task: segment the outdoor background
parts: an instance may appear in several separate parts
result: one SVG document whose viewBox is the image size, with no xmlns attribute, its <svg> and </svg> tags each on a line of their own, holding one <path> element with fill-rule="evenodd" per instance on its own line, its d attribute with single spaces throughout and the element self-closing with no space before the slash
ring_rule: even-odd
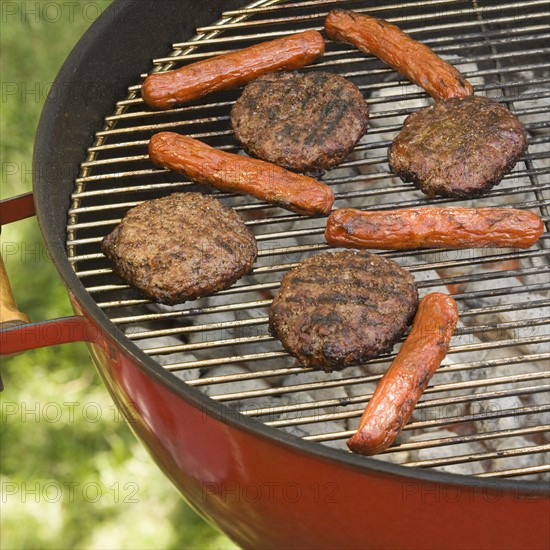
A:
<svg viewBox="0 0 550 550">
<path fill-rule="evenodd" d="M 186 505 L 149 457 L 117 413 L 82 343 L 34 351 L 2 361 L 1 368 L 5 389 L 0 396 L 0 548 L 77 549 L 184 549 L 228 549 L 237 547 L 203 521 Z M 110 0 L 50 1 L 1 1 L 0 43 L 1 125 L 1 199 L 31 191 L 33 141 L 40 114 L 49 89 L 61 65 L 75 44 L 95 18 L 108 7 Z M 20 308 L 36 321 L 72 314 L 66 292 L 48 258 L 34 218 L 4 227 L 1 237 L 2 252 Z"/>
</svg>

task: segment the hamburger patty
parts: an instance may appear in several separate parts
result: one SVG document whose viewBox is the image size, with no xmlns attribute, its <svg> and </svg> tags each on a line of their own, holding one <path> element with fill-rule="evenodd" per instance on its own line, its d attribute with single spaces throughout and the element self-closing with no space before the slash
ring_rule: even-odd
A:
<svg viewBox="0 0 550 550">
<path fill-rule="evenodd" d="M 248 84 L 233 107 L 231 114 L 231 123 L 236 136 L 245 151 L 251 155 L 297 172 L 317 172 L 331 168 L 343 161 L 367 129 L 368 113 L 367 104 L 358 88 L 348 80 L 336 74 L 321 72 L 300 73 L 296 72 L 280 72 L 266 75 Z"/>
<path fill-rule="evenodd" d="M 304 366 L 311 367 L 329 372 L 362 363 L 381 354 L 389 352 L 412 320 L 418 304 L 418 296 L 415 281 L 409 272 L 394 262 L 368 252 L 347 250 L 320 254 L 310 258 L 286 274 L 282 281 L 280 290 L 272 304 L 269 318 L 271 331 L 281 342 L 284 348 Z"/>
<path fill-rule="evenodd" d="M 237 213 L 221 204 L 217 199 L 197 193 L 177 193 L 166 197 L 145 202 L 128 211 L 120 223 L 102 242 L 102 251 L 112 261 L 114 273 L 154 302 L 172 305 L 214 293 L 228 287 L 239 278 L 249 272 L 257 256 L 256 240 Z"/>
<path fill-rule="evenodd" d="M 528 146 L 527 134 L 523 125 L 507 108 L 484 97 L 472 96 L 459 99 L 452 98 L 420 110 L 408 116 L 400 133 L 394 140 L 389 150 L 390 168 L 406 182 L 410 181 L 430 197 L 437 195 L 448 197 L 467 198 L 478 196 L 500 182 L 505 174 L 512 169 Z"/>
</svg>

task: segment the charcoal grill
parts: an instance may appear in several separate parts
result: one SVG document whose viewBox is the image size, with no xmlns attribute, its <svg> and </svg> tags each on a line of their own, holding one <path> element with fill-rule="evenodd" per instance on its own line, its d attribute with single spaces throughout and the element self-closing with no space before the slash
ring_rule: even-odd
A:
<svg viewBox="0 0 550 550">
<path fill-rule="evenodd" d="M 181 132 L 233 153 L 240 151 L 229 125 L 229 110 L 241 91 L 220 92 L 168 112 L 150 111 L 140 98 L 140 85 L 149 70 L 160 71 L 295 32 L 321 28 L 327 11 L 341 6 L 390 20 L 452 61 L 475 86 L 475 92 L 497 98 L 523 121 L 530 135 L 530 150 L 501 184 L 474 202 L 440 198 L 429 201 L 411 185 L 395 179 L 386 163 L 387 149 L 406 115 L 427 102 L 427 96 L 380 62 L 346 45 L 328 42 L 325 56 L 306 70 L 335 71 L 356 83 L 371 106 L 371 128 L 347 161 L 321 178 L 335 190 L 335 206 L 381 209 L 438 204 L 509 206 L 531 210 L 542 216 L 548 230 L 550 196 L 548 115 L 550 104 L 548 1 L 504 2 L 444 0 L 387 4 L 381 2 L 260 0 L 250 4 L 234 2 L 219 16 L 217 1 L 194 15 L 196 34 L 182 32 L 172 18 L 184 18 L 190 2 L 115 2 L 79 46 L 83 58 L 71 62 L 88 71 L 93 55 L 108 58 L 95 39 L 117 41 L 114 20 L 137 50 L 135 64 L 112 60 L 104 70 L 113 82 L 113 91 L 76 109 L 79 97 L 74 88 L 47 107 L 37 137 L 35 194 L 39 219 L 50 250 L 70 290 L 78 317 L 57 321 L 55 342 L 83 339 L 93 342 L 91 353 L 111 393 L 153 455 L 194 506 L 241 544 L 250 547 L 441 547 L 543 547 L 548 543 L 550 420 L 548 231 L 531 250 L 440 250 L 380 252 L 409 269 L 418 281 L 420 296 L 437 289 L 454 294 L 462 318 L 444 365 L 438 370 L 397 444 L 375 458 L 353 456 L 344 445 L 393 354 L 330 376 L 300 367 L 268 332 L 268 307 L 284 273 L 306 258 L 329 248 L 323 237 L 326 218 L 308 219 L 248 197 L 216 192 L 152 165 L 147 157 L 147 140 L 158 130 Z M 193 190 L 214 194 L 241 214 L 259 242 L 259 257 L 252 274 L 214 296 L 174 307 L 154 305 L 118 279 L 100 251 L 100 243 L 131 206 L 171 193 Z M 4 331 L 3 344 L 11 351 L 44 344 L 44 329 L 32 324 L 25 329 Z M 59 150 L 45 175 L 44 160 L 60 143 L 70 160 L 64 169 Z M 82 126 L 63 128 L 58 116 L 64 113 Z M 69 79 L 67 64 L 59 78 Z M 66 178 L 73 161 L 77 172 Z M 93 92 L 104 92 L 94 79 Z M 57 190 L 44 189 L 55 180 Z M 455 543 L 448 535 L 460 532 Z"/>
</svg>

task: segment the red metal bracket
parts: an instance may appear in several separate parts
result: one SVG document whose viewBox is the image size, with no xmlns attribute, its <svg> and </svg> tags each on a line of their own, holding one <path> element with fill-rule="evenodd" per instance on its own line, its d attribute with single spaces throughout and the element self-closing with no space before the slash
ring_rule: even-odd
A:
<svg viewBox="0 0 550 550">
<path fill-rule="evenodd" d="M 100 331 L 85 316 L 74 316 L 33 323 L 24 322 L 28 318 L 18 312 L 6 276 L 2 279 L 7 288 L 3 288 L 2 303 L 12 314 L 7 316 L 8 320 L 0 326 L 0 356 L 14 355 L 29 350 L 49 346 L 80 341 L 93 342 L 100 342 Z M 0 201 L 0 226 L 30 217 L 35 214 L 35 210 L 32 192 L 23 195 Z M 0 377 L 0 392 L 2 389 L 2 382 Z"/>
<path fill-rule="evenodd" d="M 0 226 L 27 218 L 35 215 L 35 209 L 32 192 L 0 201 Z"/>
<path fill-rule="evenodd" d="M 0 355 L 11 355 L 38 348 L 81 341 L 90 342 L 97 342 L 101 340 L 100 332 L 85 316 L 73 316 L 34 323 L 30 323 L 0 330 Z"/>
</svg>

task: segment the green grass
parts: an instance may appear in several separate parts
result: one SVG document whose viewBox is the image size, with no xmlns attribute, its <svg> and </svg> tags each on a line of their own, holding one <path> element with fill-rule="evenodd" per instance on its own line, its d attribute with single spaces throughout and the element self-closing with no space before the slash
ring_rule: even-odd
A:
<svg viewBox="0 0 550 550">
<path fill-rule="evenodd" d="M 207 524 L 190 509 L 164 477 L 118 415 L 92 364 L 85 346 L 80 343 L 32 351 L 0 362 L 5 388 L 0 397 L 0 548 L 64 549 L 69 548 L 188 548 L 215 549 L 236 548 L 230 541 Z M 2 0 L 0 48 L 1 100 L 1 199 L 32 190 L 31 166 L 34 135 L 47 92 L 65 58 L 95 17 L 109 5 L 108 0 L 71 2 L 6 2 Z M 30 219 L 3 228 L 1 237 L 2 251 L 20 308 L 36 321 L 72 314 L 66 291 L 48 258 L 35 219 Z"/>
</svg>

